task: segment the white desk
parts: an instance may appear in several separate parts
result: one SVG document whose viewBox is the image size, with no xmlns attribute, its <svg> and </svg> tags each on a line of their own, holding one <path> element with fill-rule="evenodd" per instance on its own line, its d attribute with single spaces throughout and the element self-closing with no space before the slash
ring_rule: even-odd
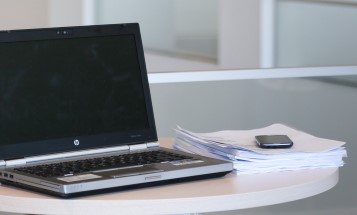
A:
<svg viewBox="0 0 357 215">
<path fill-rule="evenodd" d="M 316 195 L 328 190 L 337 184 L 338 180 L 338 168 L 329 168 L 304 171 L 297 171 L 263 174 L 239 175 L 229 174 L 225 177 L 205 180 L 160 186 L 127 191 L 104 194 L 67 200 L 52 197 L 11 187 L 4 186 L 0 186 L 0 211 L 31 214 L 93 214 L 97 215 L 114 214 L 168 214 L 189 213 L 208 212 L 241 209 L 277 204 L 296 200 Z M 160 139 L 162 145 L 170 146 L 170 139 Z"/>
</svg>

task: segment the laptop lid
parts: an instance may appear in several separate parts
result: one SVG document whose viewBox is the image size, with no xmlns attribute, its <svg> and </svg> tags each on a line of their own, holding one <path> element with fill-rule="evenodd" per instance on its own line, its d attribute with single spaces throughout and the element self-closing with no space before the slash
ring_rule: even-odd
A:
<svg viewBox="0 0 357 215">
<path fill-rule="evenodd" d="M 71 151 L 108 147 L 157 141 L 157 137 L 141 38 L 138 23 L 123 24 L 39 29 L 0 31 L 0 160 L 10 159 Z"/>
</svg>

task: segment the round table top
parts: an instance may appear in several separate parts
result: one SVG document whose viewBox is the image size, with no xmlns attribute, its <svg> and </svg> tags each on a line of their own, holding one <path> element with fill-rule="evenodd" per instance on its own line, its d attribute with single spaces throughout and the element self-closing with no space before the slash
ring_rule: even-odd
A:
<svg viewBox="0 0 357 215">
<path fill-rule="evenodd" d="M 31 214 L 134 214 L 142 213 L 147 214 L 168 214 L 191 213 L 207 212 L 233 210 L 277 204 L 301 199 L 315 195 L 328 190 L 337 184 L 338 180 L 338 168 L 324 168 L 320 169 L 256 174 L 238 175 L 231 173 L 223 177 L 182 183 L 163 185 L 146 188 L 115 192 L 71 199 L 63 199 L 7 186 L 0 186 L 0 211 Z M 164 138 L 160 140 L 161 145 L 170 146 L 171 139 Z"/>
</svg>

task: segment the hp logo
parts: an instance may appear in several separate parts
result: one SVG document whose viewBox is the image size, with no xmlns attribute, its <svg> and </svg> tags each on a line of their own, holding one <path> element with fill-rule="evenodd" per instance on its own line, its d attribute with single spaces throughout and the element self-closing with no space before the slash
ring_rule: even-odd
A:
<svg viewBox="0 0 357 215">
<path fill-rule="evenodd" d="M 79 140 L 77 139 L 75 140 L 74 141 L 74 145 L 77 146 L 80 144 Z"/>
</svg>

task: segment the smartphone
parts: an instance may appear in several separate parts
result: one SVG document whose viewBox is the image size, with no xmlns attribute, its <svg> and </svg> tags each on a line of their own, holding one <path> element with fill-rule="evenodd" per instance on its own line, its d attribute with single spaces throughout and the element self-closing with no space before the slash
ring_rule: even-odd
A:
<svg viewBox="0 0 357 215">
<path fill-rule="evenodd" d="M 293 146 L 293 143 L 290 138 L 286 135 L 257 135 L 259 136 L 255 136 L 256 142 L 259 147 L 264 148 L 289 148 Z"/>
</svg>

